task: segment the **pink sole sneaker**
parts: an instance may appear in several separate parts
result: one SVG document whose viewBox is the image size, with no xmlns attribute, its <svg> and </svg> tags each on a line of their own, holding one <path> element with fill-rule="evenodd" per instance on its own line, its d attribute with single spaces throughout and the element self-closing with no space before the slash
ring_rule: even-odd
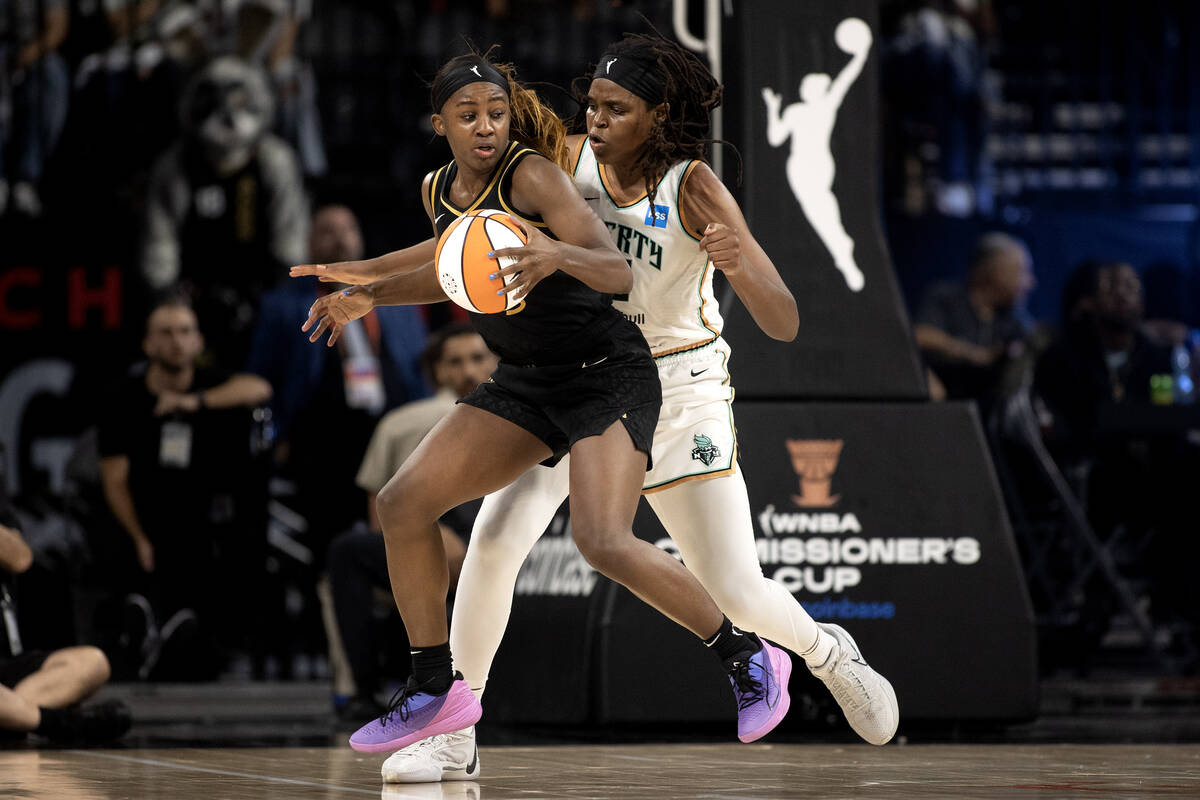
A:
<svg viewBox="0 0 1200 800">
<path fill-rule="evenodd" d="M 787 652 L 764 641 L 761 662 L 762 672 L 761 679 L 764 685 L 764 697 L 756 708 L 746 710 L 753 712 L 756 718 L 751 724 L 758 723 L 750 730 L 745 732 L 739 731 L 739 739 L 746 744 L 761 738 L 775 728 L 786 715 L 790 707 L 790 696 L 788 692 L 788 683 L 792 668 L 791 659 Z M 757 655 L 752 661 L 757 661 L 760 657 Z"/>
<path fill-rule="evenodd" d="M 449 690 L 444 695 L 434 695 L 419 691 L 411 680 L 400 700 L 389 713 L 366 724 L 350 737 L 349 744 L 356 751 L 370 753 L 393 752 L 428 737 L 457 731 L 474 725 L 482 717 L 482 706 L 462 679 L 453 681 Z"/>
</svg>

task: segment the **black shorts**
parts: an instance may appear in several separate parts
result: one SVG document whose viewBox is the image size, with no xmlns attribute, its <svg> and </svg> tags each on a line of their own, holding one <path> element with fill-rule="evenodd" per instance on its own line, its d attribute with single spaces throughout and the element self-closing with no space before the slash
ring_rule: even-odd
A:
<svg viewBox="0 0 1200 800">
<path fill-rule="evenodd" d="M 490 380 L 459 401 L 497 415 L 527 430 L 547 445 L 554 454 L 542 464 L 553 467 L 579 439 L 602 434 L 618 418 L 624 425 L 636 449 L 647 454 L 647 470 L 652 466 L 651 450 L 662 399 L 658 373 L 644 340 L 635 326 L 625 323 L 616 326 L 609 341 L 601 344 L 591 357 L 565 364 L 544 366 L 501 363 Z"/>
<path fill-rule="evenodd" d="M 14 657 L 0 657 L 0 684 L 9 688 L 13 688 L 28 676 L 38 671 L 49 657 L 50 653 L 42 651 L 30 651 Z"/>
</svg>

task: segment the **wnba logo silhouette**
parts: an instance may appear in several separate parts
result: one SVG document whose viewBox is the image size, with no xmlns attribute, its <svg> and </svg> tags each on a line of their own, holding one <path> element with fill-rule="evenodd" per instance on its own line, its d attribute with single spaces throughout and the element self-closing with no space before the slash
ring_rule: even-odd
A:
<svg viewBox="0 0 1200 800">
<path fill-rule="evenodd" d="M 791 140 L 790 153 L 785 166 L 788 183 L 801 208 L 832 257 L 849 288 L 856 292 L 864 288 L 865 278 L 854 258 L 854 241 L 844 230 L 838 201 L 832 190 L 835 168 L 830 142 L 838 111 L 847 92 L 862 70 L 873 41 L 870 27 L 861 19 L 853 17 L 842 20 L 836 28 L 834 38 L 838 47 L 853 57 L 832 82 L 828 74 L 812 73 L 803 77 L 799 89 L 800 101 L 781 109 L 782 96 L 769 87 L 762 88 L 762 95 L 767 107 L 767 141 L 773 147 L 778 147 Z"/>
<path fill-rule="evenodd" d="M 830 495 L 832 476 L 836 469 L 843 446 L 843 440 L 789 440 L 786 443 L 792 462 L 793 468 L 800 478 L 801 495 L 792 495 L 792 501 L 798 506 L 805 508 L 828 508 L 836 504 L 840 499 L 840 495 Z"/>
</svg>

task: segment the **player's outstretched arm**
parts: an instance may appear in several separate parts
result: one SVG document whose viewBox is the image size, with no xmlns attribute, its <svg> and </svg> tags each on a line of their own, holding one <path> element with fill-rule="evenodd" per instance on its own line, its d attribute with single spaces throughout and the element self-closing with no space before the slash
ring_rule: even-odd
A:
<svg viewBox="0 0 1200 800">
<path fill-rule="evenodd" d="M 301 329 L 305 332 L 312 331 L 309 337 L 310 342 L 317 342 L 326 331 L 331 332 L 326 346 L 332 346 L 337 340 L 344 325 L 349 321 L 363 317 L 374 307 L 390 305 L 417 305 L 443 301 L 447 298 L 437 279 L 434 263 L 430 261 L 420 268 L 365 285 L 357 285 L 342 291 L 337 291 L 318 299 L 310 308 L 309 314 Z"/>
<path fill-rule="evenodd" d="M 692 235 L 700 239 L 700 245 L 708 254 L 715 267 L 723 272 L 761 330 L 772 338 L 783 341 L 792 341 L 798 333 L 799 320 L 796 302 L 771 260 L 753 236 L 734 198 L 706 164 L 697 163 L 684 178 L 681 202 L 681 220 Z"/>
<path fill-rule="evenodd" d="M 395 275 L 412 271 L 433 260 L 436 248 L 436 239 L 430 238 L 416 245 L 371 259 L 329 264 L 309 264 L 290 267 L 290 277 L 316 276 L 323 282 L 333 282 L 358 285 L 363 285 Z"/>
<path fill-rule="evenodd" d="M 519 164 L 514 174 L 513 199 L 516 207 L 541 216 L 558 241 L 539 235 L 531 235 L 526 247 L 495 251 L 497 257 L 517 257 L 520 261 L 507 269 L 522 273 L 521 289 L 510 283 L 509 291 L 523 297 L 542 277 L 560 269 L 600 292 L 614 294 L 628 293 L 633 287 L 633 275 L 629 264 L 617 249 L 604 224 L 585 202 L 569 176 L 548 159 L 530 156 Z"/>
</svg>

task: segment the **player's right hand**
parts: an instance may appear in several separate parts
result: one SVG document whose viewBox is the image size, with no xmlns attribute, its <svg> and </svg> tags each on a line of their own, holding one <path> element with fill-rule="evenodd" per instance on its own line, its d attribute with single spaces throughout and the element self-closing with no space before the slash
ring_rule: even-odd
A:
<svg viewBox="0 0 1200 800">
<path fill-rule="evenodd" d="M 291 266 L 289 276 L 294 278 L 298 277 L 315 276 L 322 282 L 332 282 L 356 285 L 366 284 L 376 280 L 379 276 L 369 275 L 361 262 L 341 262 L 333 264 L 314 264 Z"/>
<path fill-rule="evenodd" d="M 336 291 L 318 299 L 310 308 L 309 315 L 302 327 L 302 331 L 307 331 L 316 326 L 309 338 L 310 342 L 317 342 L 326 330 L 331 331 L 326 346 L 332 346 L 337 340 L 345 324 L 352 320 L 365 316 L 374 306 L 371 291 L 360 287 L 354 287 L 341 291 Z"/>
</svg>

